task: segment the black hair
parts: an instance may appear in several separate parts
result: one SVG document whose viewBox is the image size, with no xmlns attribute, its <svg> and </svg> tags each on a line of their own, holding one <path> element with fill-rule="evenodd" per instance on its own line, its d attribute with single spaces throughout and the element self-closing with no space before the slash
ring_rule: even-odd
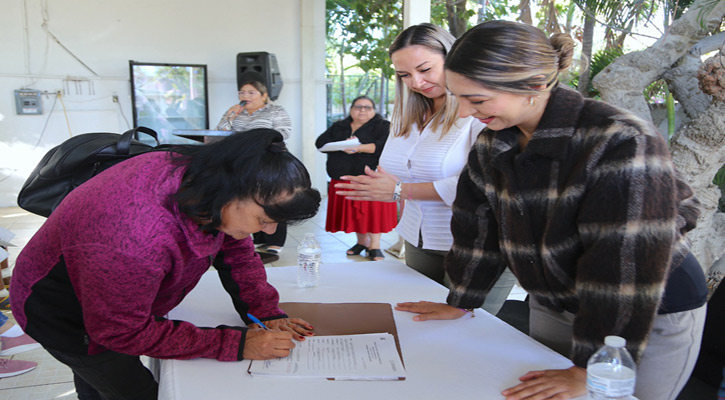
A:
<svg viewBox="0 0 725 400">
<path fill-rule="evenodd" d="M 312 187 L 308 172 L 300 160 L 287 151 L 281 133 L 270 129 L 256 129 L 248 131 L 234 133 L 219 141 L 203 145 L 182 145 L 171 148 L 177 165 L 187 168 L 180 187 L 174 197 L 181 212 L 202 223 L 201 229 L 215 233 L 221 223 L 221 209 L 234 200 L 252 200 L 261 206 L 268 217 L 276 222 L 296 223 L 310 218 L 317 213 L 321 199 L 320 193 Z"/>
<path fill-rule="evenodd" d="M 373 107 L 374 110 L 376 106 L 374 101 L 369 97 L 366 95 L 362 95 L 357 97 L 351 102 L 351 108 L 354 107 L 355 103 L 360 100 L 366 100 L 370 101 Z"/>
</svg>

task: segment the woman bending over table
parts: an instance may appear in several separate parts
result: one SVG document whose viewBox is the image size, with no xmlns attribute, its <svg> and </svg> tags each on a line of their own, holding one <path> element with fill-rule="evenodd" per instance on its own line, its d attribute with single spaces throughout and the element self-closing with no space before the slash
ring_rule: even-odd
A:
<svg viewBox="0 0 725 400">
<path fill-rule="evenodd" d="M 11 289 L 13 313 L 19 325 L 54 357 L 72 369 L 79 399 L 156 399 L 158 387 L 152 375 L 139 360 L 140 355 L 168 359 L 210 358 L 224 361 L 285 357 L 295 345 L 292 339 L 301 340 L 312 333 L 310 324 L 300 319 L 290 318 L 278 307 L 279 293 L 267 282 L 264 266 L 255 251 L 250 234 L 260 231 L 274 233 L 278 223 L 301 221 L 313 216 L 318 210 L 320 199 L 303 164 L 286 150 L 281 133 L 264 129 L 232 135 L 214 144 L 179 146 L 135 156 L 100 173 L 69 193 L 17 257 Z M 212 263 L 241 318 L 239 326 L 198 327 L 186 322 L 164 318 L 193 288 Z M 271 330 L 263 330 L 248 319 L 247 312 L 263 321 Z"/>
</svg>

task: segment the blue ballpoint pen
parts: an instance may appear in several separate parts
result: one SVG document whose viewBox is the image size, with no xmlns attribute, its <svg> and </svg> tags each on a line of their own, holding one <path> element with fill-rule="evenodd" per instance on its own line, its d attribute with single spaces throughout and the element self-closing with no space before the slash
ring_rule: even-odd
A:
<svg viewBox="0 0 725 400">
<path fill-rule="evenodd" d="M 257 324 L 261 326 L 264 330 L 268 330 L 267 326 L 260 321 L 259 319 L 252 315 L 253 314 L 248 313 L 247 316 L 252 322 Z"/>
</svg>

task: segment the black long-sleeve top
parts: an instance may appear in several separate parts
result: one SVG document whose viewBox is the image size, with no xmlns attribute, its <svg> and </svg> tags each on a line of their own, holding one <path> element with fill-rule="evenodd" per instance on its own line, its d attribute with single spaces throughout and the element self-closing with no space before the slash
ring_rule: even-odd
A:
<svg viewBox="0 0 725 400">
<path fill-rule="evenodd" d="M 390 123 L 377 113 L 372 119 L 356 130 L 354 134 L 362 144 L 375 143 L 375 153 L 362 153 L 348 154 L 342 151 L 327 152 L 327 173 L 333 180 L 345 175 L 360 175 L 364 173 L 364 167 L 368 166 L 373 169 L 377 168 L 378 161 L 390 130 Z M 351 122 L 353 118 L 349 117 L 334 123 L 323 133 L 317 139 L 315 144 L 318 149 L 328 143 L 349 139 L 352 134 Z"/>
</svg>

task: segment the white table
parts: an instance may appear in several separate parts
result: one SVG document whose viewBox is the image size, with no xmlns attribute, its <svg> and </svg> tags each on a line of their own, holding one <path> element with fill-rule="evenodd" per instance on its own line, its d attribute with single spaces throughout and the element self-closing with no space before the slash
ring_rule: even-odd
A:
<svg viewBox="0 0 725 400">
<path fill-rule="evenodd" d="M 571 367 L 571 362 L 479 308 L 476 317 L 451 321 L 414 322 L 411 313 L 393 311 L 408 377 L 405 381 L 337 381 L 285 378 L 253 377 L 246 372 L 249 362 L 221 362 L 209 359 L 159 361 L 159 399 L 194 400 L 207 398 L 224 399 L 300 398 L 333 399 L 442 399 L 451 398 L 500 399 L 502 390 L 518 383 L 518 377 L 530 370 Z M 444 301 L 448 292 L 445 288 L 398 262 L 381 262 L 322 264 L 321 281 L 317 288 L 300 289 L 296 287 L 296 267 L 267 267 L 268 279 L 280 292 L 281 302 L 380 302 L 393 304 L 405 301 Z M 215 270 L 205 274 L 199 284 L 178 307 L 169 314 L 169 318 L 185 320 L 201 326 L 215 326 L 221 324 L 244 325 L 234 310 L 229 296 L 222 288 Z"/>
</svg>

